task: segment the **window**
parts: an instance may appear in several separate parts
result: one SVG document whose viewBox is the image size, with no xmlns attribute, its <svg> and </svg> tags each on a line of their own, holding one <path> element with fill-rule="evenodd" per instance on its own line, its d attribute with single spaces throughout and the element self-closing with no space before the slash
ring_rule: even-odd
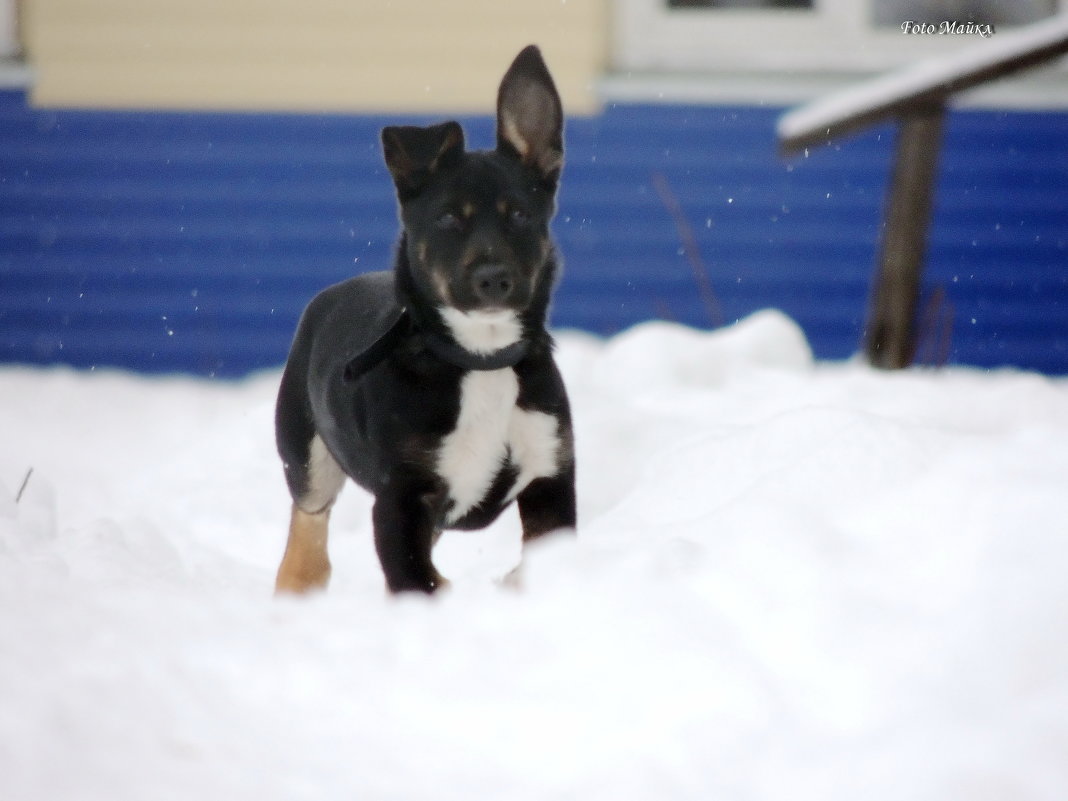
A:
<svg viewBox="0 0 1068 801">
<path fill-rule="evenodd" d="M 668 0 L 668 6 L 672 8 L 811 8 L 814 0 Z"/>
<path fill-rule="evenodd" d="M 21 53 L 21 48 L 18 31 L 18 19 L 17 0 L 0 0 L 0 60 L 4 60 L 17 58 Z"/>
<path fill-rule="evenodd" d="M 947 20 L 1004 26 L 1020 25 L 1038 21 L 1056 13 L 1057 0 L 1015 0 L 1009 3 L 1001 0 L 891 0 L 872 0 L 873 19 L 877 27 L 898 29 L 904 21 L 913 21 L 935 25 Z"/>
<path fill-rule="evenodd" d="M 972 44 L 980 34 L 910 35 L 900 30 L 904 21 L 939 23 L 946 21 L 992 24 L 995 29 L 1037 21 L 1059 12 L 1068 0 L 831 0 L 617 0 L 613 59 L 617 72 L 720 73 L 818 72 L 869 73 L 881 71 Z"/>
</svg>

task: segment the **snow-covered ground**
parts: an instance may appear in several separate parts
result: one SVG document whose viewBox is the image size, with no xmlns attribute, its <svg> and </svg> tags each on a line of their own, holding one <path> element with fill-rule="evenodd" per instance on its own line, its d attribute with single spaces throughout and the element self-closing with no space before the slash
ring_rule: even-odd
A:
<svg viewBox="0 0 1068 801">
<path fill-rule="evenodd" d="M 386 598 L 369 533 L 369 497 L 351 486 L 333 518 L 334 583 L 324 596 L 276 601 L 270 593 L 289 511 L 270 426 L 277 373 L 234 384 L 11 368 L 0 370 L 0 792 L 3 801 L 325 800 L 548 801 L 559 799 L 1063 801 L 1068 787 L 1068 381 L 1009 371 L 874 372 L 859 365 L 815 364 L 796 326 L 768 311 L 713 335 L 652 323 L 605 342 L 563 334 L 559 354 L 576 410 L 580 477 L 580 537 L 548 543 L 528 555 L 522 592 L 495 585 L 519 555 L 514 514 L 489 532 L 446 534 L 436 556 L 454 589 L 438 599 Z M 13 498 L 32 466 L 20 503 Z"/>
</svg>

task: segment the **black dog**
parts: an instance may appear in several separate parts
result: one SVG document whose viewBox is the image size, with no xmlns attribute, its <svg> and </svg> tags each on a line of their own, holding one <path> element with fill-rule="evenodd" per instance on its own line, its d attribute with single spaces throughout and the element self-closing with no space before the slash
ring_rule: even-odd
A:
<svg viewBox="0 0 1068 801">
<path fill-rule="evenodd" d="M 276 590 L 300 592 L 326 585 L 331 570 L 326 547 L 329 512 L 347 475 L 374 494 L 373 522 L 376 549 L 390 590 L 432 592 L 444 583 L 431 562 L 432 547 L 443 528 L 474 529 L 489 525 L 512 500 L 517 500 L 525 542 L 557 529 L 575 527 L 574 457 L 569 405 L 544 324 L 558 266 L 549 230 L 563 157 L 561 103 L 538 48 L 530 45 L 517 56 L 498 89 L 496 150 L 465 152 L 463 129 L 455 121 L 429 127 L 386 127 L 382 133 L 385 159 L 396 186 L 403 228 L 393 271 L 361 275 L 326 289 L 312 300 L 302 316 L 282 379 L 276 411 L 277 444 L 294 504 L 287 546 L 277 577 Z"/>
</svg>

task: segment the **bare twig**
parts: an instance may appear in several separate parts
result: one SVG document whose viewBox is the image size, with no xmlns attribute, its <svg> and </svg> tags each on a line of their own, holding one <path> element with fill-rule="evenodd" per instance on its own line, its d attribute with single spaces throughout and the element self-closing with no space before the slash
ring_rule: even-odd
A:
<svg viewBox="0 0 1068 801">
<path fill-rule="evenodd" d="M 939 366 L 944 367 L 949 361 L 952 347 L 954 320 L 954 307 L 951 301 L 947 299 L 943 307 L 942 322 L 940 333 L 940 346 L 937 356 Z"/>
<path fill-rule="evenodd" d="M 943 287 L 938 285 L 932 293 L 921 314 L 919 333 L 917 339 L 919 343 L 913 363 L 939 368 L 944 367 L 948 362 L 951 350 L 953 323 L 953 308 Z"/>
<path fill-rule="evenodd" d="M 677 197 L 664 174 L 655 170 L 651 175 L 653 185 L 662 202 L 673 218 L 684 254 L 690 264 L 702 303 L 711 324 L 715 327 L 723 325 L 723 315 L 711 281 L 708 268 L 701 255 L 697 239 Z"/>
<path fill-rule="evenodd" d="M 669 302 L 668 303 L 663 297 L 657 296 L 653 298 L 653 306 L 658 318 L 667 322 L 678 322 Z"/>
<path fill-rule="evenodd" d="M 30 467 L 25 476 L 17 493 L 15 500 L 16 504 L 20 502 L 24 492 L 33 473 L 33 467 Z"/>
</svg>

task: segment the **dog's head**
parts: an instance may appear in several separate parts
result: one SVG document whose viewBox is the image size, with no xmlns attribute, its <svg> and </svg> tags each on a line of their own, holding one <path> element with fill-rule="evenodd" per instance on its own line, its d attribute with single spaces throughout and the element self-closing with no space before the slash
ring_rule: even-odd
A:
<svg viewBox="0 0 1068 801">
<path fill-rule="evenodd" d="M 404 232 L 401 258 L 409 274 L 401 277 L 422 300 L 437 308 L 454 329 L 451 319 L 524 319 L 530 311 L 544 313 L 556 263 L 548 227 L 555 209 L 555 195 L 563 160 L 561 99 L 538 49 L 530 45 L 519 54 L 503 78 L 498 94 L 496 150 L 466 152 L 462 128 L 454 121 L 428 127 L 394 126 L 382 131 L 385 160 L 396 186 Z"/>
</svg>

